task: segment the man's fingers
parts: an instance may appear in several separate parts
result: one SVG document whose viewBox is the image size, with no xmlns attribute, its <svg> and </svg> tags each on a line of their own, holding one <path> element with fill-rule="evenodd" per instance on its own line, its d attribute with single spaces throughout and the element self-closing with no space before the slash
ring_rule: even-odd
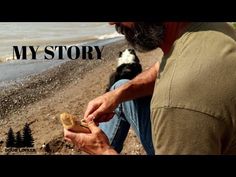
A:
<svg viewBox="0 0 236 177">
<path fill-rule="evenodd" d="M 95 121 L 100 123 L 101 122 L 106 122 L 110 120 L 111 118 L 112 120 L 112 116 L 113 117 L 115 113 L 108 113 L 101 116 L 102 117 L 97 117 L 95 120 Z"/>
<path fill-rule="evenodd" d="M 101 106 L 90 115 L 89 116 L 88 118 L 91 119 L 91 118 L 96 121 L 96 119 L 98 119 L 103 115 L 107 113 L 104 111 L 104 107 L 102 106 Z"/>
<path fill-rule="evenodd" d="M 89 103 L 87 107 L 84 115 L 84 119 L 85 119 L 94 111 L 100 106 L 99 104 L 91 103 Z"/>
<path fill-rule="evenodd" d="M 106 114 L 103 112 L 103 108 L 101 107 L 95 111 L 91 114 L 86 116 L 84 119 L 87 123 L 91 121 L 95 121 L 98 122 L 97 119 L 98 121 L 99 117 L 101 117 L 102 114 Z"/>
<path fill-rule="evenodd" d="M 76 133 L 74 133 L 70 131 L 69 131 L 66 129 L 64 129 L 64 137 L 66 140 L 69 139 L 72 141 L 76 138 Z"/>
<path fill-rule="evenodd" d="M 64 137 L 64 139 L 70 143 L 73 143 L 71 139 Z"/>
<path fill-rule="evenodd" d="M 79 149 L 80 149 L 82 145 L 84 140 L 86 139 L 85 136 L 87 136 L 83 133 L 76 133 L 69 131 L 65 129 L 64 130 L 64 139 L 69 142 L 73 144 Z"/>
<path fill-rule="evenodd" d="M 110 113 L 105 113 L 105 114 L 101 112 L 101 116 L 100 114 L 95 114 L 96 116 L 95 115 L 94 117 L 94 113 L 88 116 L 87 119 L 84 119 L 86 122 L 95 121 L 96 125 L 98 126 L 100 122 L 105 122 L 109 121 L 113 117 L 115 113 L 114 112 Z"/>
<path fill-rule="evenodd" d="M 92 113 L 94 109 L 95 108 L 93 104 L 88 104 L 88 105 L 84 114 L 84 118 L 85 120 L 88 116 L 88 115 Z"/>
<path fill-rule="evenodd" d="M 90 129 L 91 133 L 96 133 L 100 131 L 100 128 L 98 127 L 94 121 L 90 121 L 89 123 L 88 121 L 88 128 Z"/>
</svg>

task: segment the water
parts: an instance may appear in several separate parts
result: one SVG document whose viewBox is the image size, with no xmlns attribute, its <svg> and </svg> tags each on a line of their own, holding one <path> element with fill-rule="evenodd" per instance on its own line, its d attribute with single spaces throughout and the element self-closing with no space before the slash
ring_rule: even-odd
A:
<svg viewBox="0 0 236 177">
<path fill-rule="evenodd" d="M 13 55 L 13 46 L 22 46 L 26 45 L 27 46 L 31 45 L 36 46 L 40 46 L 42 50 L 46 45 L 64 45 L 79 44 L 83 42 L 106 39 L 107 38 L 114 38 L 120 36 L 115 30 L 114 26 L 110 26 L 107 22 L 50 22 L 11 22 L 7 23 L 3 22 L 0 22 L 0 62 L 4 62 L 12 59 Z"/>
<path fill-rule="evenodd" d="M 21 82 L 26 78 L 31 75 L 38 74 L 48 69 L 60 65 L 67 60 L 39 60 L 41 59 L 33 60 L 12 60 L 13 56 L 13 46 L 40 46 L 43 51 L 45 45 L 64 45 L 68 46 L 73 45 L 79 45 L 89 43 L 90 46 L 96 45 L 103 46 L 110 43 L 123 38 L 115 31 L 114 26 L 110 26 L 108 23 L 98 22 L 78 22 L 74 23 L 68 22 L 61 23 L 55 22 L 51 23 L 47 22 L 39 23 L 38 22 L 32 23 L 15 22 L 7 23 L 0 22 L 0 87 L 8 86 L 16 82 Z M 37 52 L 37 56 L 39 56 L 43 54 L 43 52 L 40 54 L 40 48 Z"/>
</svg>

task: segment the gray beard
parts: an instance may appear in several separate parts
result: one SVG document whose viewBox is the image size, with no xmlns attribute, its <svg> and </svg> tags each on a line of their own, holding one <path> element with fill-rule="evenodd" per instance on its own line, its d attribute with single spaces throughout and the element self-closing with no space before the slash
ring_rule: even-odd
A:
<svg viewBox="0 0 236 177">
<path fill-rule="evenodd" d="M 116 28 L 117 32 L 125 35 L 126 39 L 129 43 L 135 49 L 140 52 L 147 52 L 153 50 L 157 48 L 162 44 L 164 36 L 164 27 L 163 23 L 154 23 L 142 22 L 138 22 L 134 25 L 136 26 L 132 29 L 130 29 L 126 27 L 120 25 L 116 25 Z"/>
</svg>

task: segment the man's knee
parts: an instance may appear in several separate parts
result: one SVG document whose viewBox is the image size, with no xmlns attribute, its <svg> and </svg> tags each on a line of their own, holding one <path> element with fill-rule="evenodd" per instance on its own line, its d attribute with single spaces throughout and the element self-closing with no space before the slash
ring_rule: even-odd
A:
<svg viewBox="0 0 236 177">
<path fill-rule="evenodd" d="M 119 87 L 123 85 L 129 81 L 131 80 L 126 79 L 122 79 L 114 83 L 110 89 L 110 90 L 114 90 Z"/>
</svg>

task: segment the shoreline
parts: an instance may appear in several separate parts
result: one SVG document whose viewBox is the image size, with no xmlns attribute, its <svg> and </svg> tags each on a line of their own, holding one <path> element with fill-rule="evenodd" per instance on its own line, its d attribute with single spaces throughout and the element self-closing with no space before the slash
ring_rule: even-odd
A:
<svg viewBox="0 0 236 177">
<path fill-rule="evenodd" d="M 70 61 L 72 60 L 67 57 L 62 60 L 57 58 L 60 56 L 55 56 L 55 59 L 51 59 L 51 60 L 44 59 L 44 56 L 42 52 L 38 52 L 37 55 L 40 58 L 36 59 L 32 59 L 22 60 L 23 59 L 17 60 L 17 59 L 4 62 L 0 63 L 0 68 L 1 72 L 0 79 L 0 88 L 5 85 L 10 85 L 12 81 L 17 81 L 19 82 L 29 75 L 34 75 L 42 73 L 42 72 L 52 68 L 60 65 L 66 62 Z M 111 38 L 99 40 L 90 41 L 82 42 L 78 44 L 74 44 L 74 46 L 82 47 L 83 46 L 96 46 L 103 47 L 117 42 L 124 41 L 125 40 L 121 37 L 114 37 L 116 38 Z M 75 60 L 84 60 L 80 58 L 79 58 Z M 73 50 L 72 55 L 76 54 Z M 93 53 L 95 53 L 94 50 Z"/>
<path fill-rule="evenodd" d="M 53 61 L 48 61 L 48 63 L 54 65 L 42 70 L 21 78 L 16 77 L 16 79 L 12 81 L 8 82 L 3 82 L 5 81 L 0 82 L 0 89 L 1 87 L 0 96 L 0 120 L 2 119 L 10 113 L 22 107 L 44 98 L 49 94 L 51 94 L 54 90 L 58 90 L 63 85 L 67 84 L 75 79 L 74 76 L 83 77 L 84 74 L 89 71 L 103 63 L 107 59 L 103 59 L 99 60 L 67 60 L 59 61 L 59 63 L 53 64 Z M 124 40 L 118 40 L 113 40 L 96 41 L 92 43 L 89 43 L 89 45 L 104 45 L 104 51 L 111 46 L 120 45 L 126 44 Z M 17 67 L 16 65 L 12 67 Z M 19 63 L 20 61 L 16 61 Z M 37 63 L 34 64 L 37 65 Z"/>
</svg>

